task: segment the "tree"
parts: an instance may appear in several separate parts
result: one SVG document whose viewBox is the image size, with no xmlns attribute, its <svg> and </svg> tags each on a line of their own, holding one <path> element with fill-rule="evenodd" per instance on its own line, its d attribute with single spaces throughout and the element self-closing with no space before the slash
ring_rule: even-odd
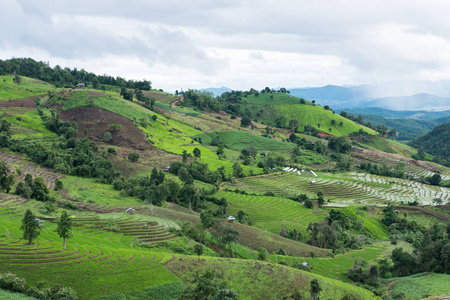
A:
<svg viewBox="0 0 450 300">
<path fill-rule="evenodd" d="M 242 167 L 237 163 L 236 163 L 234 164 L 233 165 L 233 174 L 236 178 L 240 178 L 245 176 L 244 175 Z"/>
<path fill-rule="evenodd" d="M 1 163 L 0 161 L 0 190 L 5 190 L 8 194 L 11 189 L 15 181 L 14 176 L 8 174 L 11 172 L 6 162 L 2 161 Z"/>
<path fill-rule="evenodd" d="M 304 206 L 307 208 L 311 208 L 309 209 L 313 208 L 313 202 L 309 199 L 308 199 L 304 201 Z"/>
<path fill-rule="evenodd" d="M 138 161 L 140 157 L 139 154 L 134 152 L 130 152 L 128 156 L 128 159 L 133 162 L 137 162 Z"/>
<path fill-rule="evenodd" d="M 216 152 L 217 155 L 220 156 L 224 154 L 224 150 L 225 146 L 224 144 L 219 144 L 217 149 Z"/>
<path fill-rule="evenodd" d="M 424 160 L 425 158 L 425 153 L 423 149 L 421 148 L 419 148 L 417 154 L 419 158 L 419 160 Z"/>
<path fill-rule="evenodd" d="M 199 258 L 203 253 L 203 246 L 201 244 L 197 244 L 194 246 L 194 250 L 197 256 L 198 256 L 198 261 L 199 259 Z"/>
<path fill-rule="evenodd" d="M 433 176 L 429 177 L 429 180 L 430 184 L 437 186 L 439 186 L 441 181 L 441 175 L 437 173 L 436 172 Z"/>
<path fill-rule="evenodd" d="M 22 77 L 20 77 L 20 76 L 16 74 L 14 78 L 13 77 L 13 82 L 17 84 L 18 85 L 20 85 L 22 81 Z"/>
<path fill-rule="evenodd" d="M 194 157 L 199 158 L 201 157 L 201 150 L 197 148 L 194 148 L 193 153 Z"/>
<path fill-rule="evenodd" d="M 245 117 L 242 117 L 241 121 L 241 125 L 239 126 L 244 127 L 249 127 L 247 126 L 251 125 L 251 121 L 249 117 L 247 116 L 243 116 Z"/>
<path fill-rule="evenodd" d="M 66 239 L 68 239 L 72 237 L 73 236 L 72 231 L 72 220 L 68 215 L 66 211 L 63 211 L 61 215 L 56 229 L 55 232 L 57 232 L 60 237 L 64 239 L 64 248 L 66 245 Z"/>
<path fill-rule="evenodd" d="M 298 131 L 299 121 L 296 119 L 292 119 L 290 120 L 289 121 L 289 126 L 292 130 L 293 131 L 295 132 Z"/>
<path fill-rule="evenodd" d="M 20 228 L 23 232 L 23 238 L 29 241 L 29 244 L 32 244 L 33 239 L 37 238 L 38 237 L 40 233 L 39 228 L 39 223 L 37 219 L 36 221 L 36 216 L 32 213 L 30 209 L 27 209 L 27 210 L 22 221 L 22 224 Z"/>
<path fill-rule="evenodd" d="M 236 229 L 229 225 L 224 226 L 222 225 L 224 224 L 220 223 L 219 224 L 216 228 L 212 233 L 215 238 L 217 239 L 219 246 L 222 246 L 231 245 L 232 242 L 238 242 L 240 234 L 240 232 Z"/>
<path fill-rule="evenodd" d="M 187 163 L 188 159 L 188 155 L 186 150 L 183 150 L 182 155 L 182 161 L 183 163 Z"/>
<path fill-rule="evenodd" d="M 57 191 L 61 190 L 64 186 L 63 182 L 58 178 L 55 181 L 55 185 L 54 189 Z"/>
<path fill-rule="evenodd" d="M 325 201 L 323 196 L 319 196 L 317 200 L 318 202 L 318 206 L 321 207 L 325 202 Z"/>
<path fill-rule="evenodd" d="M 265 261 L 266 260 L 268 256 L 268 252 L 266 248 L 263 247 L 258 249 L 258 259 L 262 261 Z"/>
<path fill-rule="evenodd" d="M 244 224 L 245 216 L 246 215 L 244 211 L 240 210 L 239 210 L 237 215 L 238 217 L 238 222 L 242 224 L 243 222 Z"/>
<path fill-rule="evenodd" d="M 319 299 L 319 294 L 322 290 L 320 284 L 317 279 L 312 279 L 310 283 L 311 291 L 311 297 L 314 299 Z"/>
</svg>

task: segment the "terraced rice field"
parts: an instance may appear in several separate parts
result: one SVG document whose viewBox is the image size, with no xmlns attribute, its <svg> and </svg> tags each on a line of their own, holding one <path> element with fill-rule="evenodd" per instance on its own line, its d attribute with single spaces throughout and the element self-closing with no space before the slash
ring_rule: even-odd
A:
<svg viewBox="0 0 450 300">
<path fill-rule="evenodd" d="M 15 178 L 18 181 L 24 180 L 26 174 L 31 174 L 34 178 L 38 177 L 42 177 L 46 184 L 49 189 L 54 189 L 54 185 L 56 178 L 63 176 L 53 172 L 49 169 L 24 160 L 18 155 L 3 151 L 0 151 L 0 161 L 6 161 L 14 175 L 16 173 L 15 166 L 19 166 L 21 171 L 21 175 Z"/>
<path fill-rule="evenodd" d="M 40 236 L 31 245 L 23 239 L 20 227 L 22 215 L 10 209 L 0 208 L 0 269 L 7 269 L 24 277 L 32 284 L 42 279 L 43 272 L 47 280 L 64 284 L 73 287 L 78 293 L 81 299 L 93 299 L 94 294 L 101 292 L 94 287 L 101 282 L 107 285 L 101 293 L 108 294 L 136 289 L 136 285 L 141 289 L 151 286 L 179 280 L 161 265 L 174 257 L 170 254 L 152 252 L 132 247 L 136 238 L 141 239 L 131 229 L 134 224 L 141 224 L 133 220 L 134 216 L 128 219 L 124 218 L 116 220 L 124 229 L 124 233 L 111 231 L 93 227 L 94 217 L 76 217 L 73 229 L 73 238 L 68 240 L 66 249 L 62 245 L 62 240 L 54 232 L 57 225 L 50 220 L 44 221 Z M 149 232 L 161 234 L 158 238 L 151 236 L 152 242 L 160 242 L 171 238 L 163 226 L 156 223 L 149 223 Z M 128 278 L 132 274 L 140 277 L 139 284 Z M 125 280 L 130 287 L 122 286 L 119 280 Z M 84 280 L 78 282 L 75 277 L 83 276 Z M 90 287 L 83 290 L 87 283 Z"/>
<path fill-rule="evenodd" d="M 436 173 L 432 171 L 438 171 L 442 173 L 448 173 L 449 169 L 445 167 L 436 164 L 434 170 L 429 170 L 416 164 L 414 164 L 408 161 L 403 161 L 405 164 L 405 173 L 412 176 L 416 176 L 429 177 Z M 375 158 L 370 160 L 378 164 L 385 164 L 392 167 L 400 163 L 400 160 L 390 157 L 385 157 L 383 158 Z M 441 173 L 441 177 L 446 180 L 450 180 L 450 176 Z M 433 163 L 427 162 L 429 165 Z"/>
<path fill-rule="evenodd" d="M 285 197 L 290 197 L 304 193 L 314 198 L 317 192 L 322 191 L 326 200 L 330 200 L 333 205 L 345 205 L 357 203 L 375 205 L 382 205 L 389 201 L 393 202 L 404 203 L 412 202 L 416 200 L 423 204 L 431 204 L 434 198 L 441 198 L 444 202 L 448 202 L 450 197 L 450 191 L 445 188 L 427 185 L 408 180 L 384 177 L 360 173 L 352 173 L 349 175 L 343 175 L 342 178 L 320 175 L 316 178 L 311 176 L 308 172 L 302 172 L 300 176 L 296 173 L 289 172 L 285 174 L 276 174 L 268 176 L 254 177 L 244 178 L 235 186 L 248 192 L 257 193 L 262 193 L 270 191 Z M 310 182 L 314 179 L 315 183 Z"/>
<path fill-rule="evenodd" d="M 230 204 L 228 211 L 231 215 L 236 215 L 239 210 L 251 215 L 252 219 L 255 223 L 280 222 L 286 221 L 305 225 L 307 225 L 311 222 L 315 222 L 324 219 L 327 215 L 325 211 L 321 211 L 321 213 L 315 213 L 315 211 L 306 208 L 300 203 L 294 201 L 279 197 L 246 195 L 230 192 L 224 192 L 222 191 L 215 194 L 219 197 L 225 197 Z"/>
<path fill-rule="evenodd" d="M 309 264 L 312 268 L 312 272 L 327 277 L 335 278 L 340 280 L 347 281 L 346 276 L 346 271 L 354 265 L 355 261 L 359 261 L 363 260 L 369 262 L 383 255 L 385 251 L 385 243 L 374 244 L 361 250 L 356 250 L 333 257 L 321 258 L 305 258 L 276 255 L 270 255 L 269 259 L 277 263 L 283 262 L 285 264 L 292 267 L 295 263 L 300 265 L 305 262 Z"/>
</svg>

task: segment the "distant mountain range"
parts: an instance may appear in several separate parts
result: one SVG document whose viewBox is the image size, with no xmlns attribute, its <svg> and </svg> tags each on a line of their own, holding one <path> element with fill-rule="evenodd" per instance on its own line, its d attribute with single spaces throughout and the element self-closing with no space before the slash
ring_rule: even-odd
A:
<svg viewBox="0 0 450 300">
<path fill-rule="evenodd" d="M 303 98 L 307 100 L 313 100 L 322 105 L 328 105 L 335 109 L 340 109 L 362 107 L 377 107 L 395 110 L 424 110 L 428 111 L 433 110 L 450 110 L 450 80 L 442 80 L 440 81 L 406 81 L 354 86 L 346 86 L 328 85 L 321 87 L 293 88 L 288 89 L 292 95 Z M 233 90 L 227 87 L 213 88 L 202 89 L 202 91 L 207 91 L 212 93 L 216 96 L 220 95 L 224 92 L 228 92 Z"/>
<path fill-rule="evenodd" d="M 222 88 L 211 88 L 201 89 L 200 91 L 210 92 L 215 96 L 219 96 L 223 94 L 224 92 L 228 92 L 233 91 L 229 88 L 225 87 L 220 87 Z"/>
<path fill-rule="evenodd" d="M 342 86 L 328 85 L 323 87 L 309 88 L 293 88 L 289 89 L 292 95 L 304 98 L 308 100 L 316 100 L 316 102 L 329 105 L 336 109 L 360 107 L 378 107 L 397 110 L 443 110 L 450 109 L 450 80 L 444 80 L 435 82 L 429 81 L 396 82 L 370 85 L 350 86 Z"/>
</svg>

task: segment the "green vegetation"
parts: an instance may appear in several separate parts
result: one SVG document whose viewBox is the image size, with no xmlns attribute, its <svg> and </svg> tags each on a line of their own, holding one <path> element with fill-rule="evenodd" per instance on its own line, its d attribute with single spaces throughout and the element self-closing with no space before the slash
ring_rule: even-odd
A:
<svg viewBox="0 0 450 300">
<path fill-rule="evenodd" d="M 13 83 L 14 76 L 8 75 L 6 76 L 0 76 L 0 100 L 8 100 L 20 98 L 27 98 L 29 97 L 47 94 L 48 91 L 53 92 L 58 90 L 52 85 L 42 81 L 31 78 L 21 76 L 21 80 L 20 84 Z"/>
<path fill-rule="evenodd" d="M 68 299 L 109 299 L 185 299 L 198 298 L 225 299 L 283 298 L 376 299 L 388 291 L 391 296 L 416 298 L 448 292 L 426 281 L 444 283 L 450 269 L 449 216 L 446 210 L 449 199 L 450 169 L 436 163 L 413 160 L 432 160 L 432 156 L 383 136 L 395 134 L 380 125 L 379 134 L 340 115 L 336 115 L 331 108 L 291 96 L 285 88 L 227 92 L 217 98 L 209 93 L 192 90 L 171 95 L 151 89 L 150 81 L 132 81 L 84 72 L 84 87 L 72 88 L 80 82 L 82 71 L 49 67 L 25 58 L 0 62 L 0 72 L 9 74 L 2 83 L 12 88 L 0 95 L 11 97 L 1 110 L 0 137 L 0 268 L 15 274 L 0 275 L 0 287 L 40 298 L 56 298 L 53 294 L 66 292 Z M 34 72 L 31 66 L 38 66 L 42 72 L 34 76 L 71 89 L 62 91 L 24 76 Z M 43 97 L 18 100 L 24 91 L 37 94 L 41 85 Z M 405 292 L 403 280 L 416 288 Z M 22 73 L 10 76 L 20 66 Z M 17 282 L 16 287 L 8 285 L 11 280 Z"/>
<path fill-rule="evenodd" d="M 450 288 L 448 284 L 450 279 L 450 275 L 445 274 L 421 273 L 414 275 L 405 277 L 395 278 L 391 278 L 389 281 L 393 282 L 393 286 L 389 294 L 394 298 L 404 297 L 408 299 L 420 299 L 427 298 L 431 296 L 437 297 L 438 296 L 442 296 L 450 294 Z"/>
</svg>

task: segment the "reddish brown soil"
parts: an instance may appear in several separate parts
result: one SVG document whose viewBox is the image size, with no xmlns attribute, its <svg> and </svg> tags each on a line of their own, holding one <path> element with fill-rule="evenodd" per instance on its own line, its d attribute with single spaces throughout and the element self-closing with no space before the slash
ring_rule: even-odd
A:
<svg viewBox="0 0 450 300">
<path fill-rule="evenodd" d="M 145 134 L 130 120 L 126 118 L 103 109 L 94 107 L 81 107 L 61 112 L 61 119 L 64 121 L 75 122 L 78 126 L 78 138 L 88 137 L 93 140 L 102 140 L 105 132 L 108 131 L 108 126 L 112 124 L 121 124 L 121 129 L 116 132 L 111 132 L 112 136 L 110 143 L 112 145 L 142 150 L 148 149 L 151 146 L 147 142 Z M 84 134 L 86 129 L 87 135 Z"/>
<path fill-rule="evenodd" d="M 20 98 L 4 101 L 0 101 L 0 107 L 22 107 L 35 108 L 37 107 L 35 103 L 36 98 L 41 97 L 46 95 L 42 95 L 40 96 L 34 96 L 26 98 Z"/>
</svg>

